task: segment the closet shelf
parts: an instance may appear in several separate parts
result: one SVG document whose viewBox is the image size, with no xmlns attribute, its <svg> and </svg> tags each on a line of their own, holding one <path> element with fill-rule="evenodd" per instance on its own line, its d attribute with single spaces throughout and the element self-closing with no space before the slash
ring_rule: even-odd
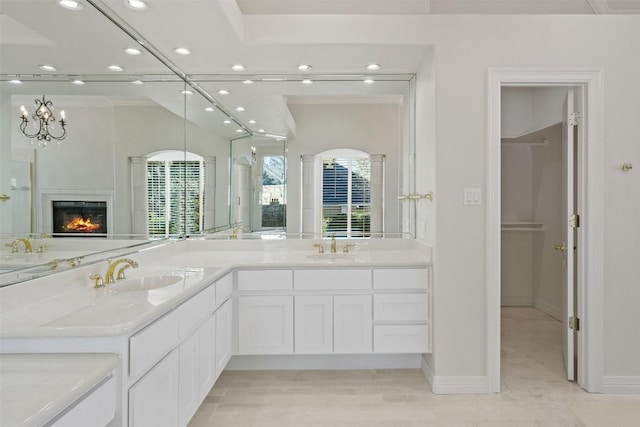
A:
<svg viewBox="0 0 640 427">
<path fill-rule="evenodd" d="M 502 222 L 501 226 L 501 230 L 504 231 L 527 232 L 544 232 L 544 224 L 536 222 L 528 222 L 520 221 L 518 222 Z"/>
</svg>

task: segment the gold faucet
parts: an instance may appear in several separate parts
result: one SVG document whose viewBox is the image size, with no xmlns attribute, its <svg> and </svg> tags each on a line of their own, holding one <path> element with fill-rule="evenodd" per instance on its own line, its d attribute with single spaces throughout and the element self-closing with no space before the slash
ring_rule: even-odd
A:
<svg viewBox="0 0 640 427">
<path fill-rule="evenodd" d="M 337 246 L 335 238 L 335 234 L 332 234 L 331 237 L 330 248 L 330 252 L 332 253 L 336 253 L 337 251 Z"/>
<path fill-rule="evenodd" d="M 230 235 L 230 239 L 237 239 L 240 232 L 245 231 L 245 230 L 243 227 L 239 226 L 240 227 L 236 227 L 232 230 L 232 234 Z"/>
<path fill-rule="evenodd" d="M 126 263 L 128 265 L 123 266 L 120 270 L 118 274 L 118 280 L 123 279 L 124 277 L 124 269 L 129 267 L 138 268 L 138 263 L 130 259 L 123 258 L 112 262 L 109 260 L 109 265 L 104 281 L 105 285 L 108 284 L 114 283 L 114 275 L 117 265 L 122 263 Z"/>
<path fill-rule="evenodd" d="M 29 239 L 27 238 L 18 238 L 6 245 L 11 247 L 11 253 L 18 253 L 19 251 L 18 246 L 20 242 L 23 242 L 25 248 L 24 252 L 27 253 L 31 253 L 32 251 L 32 246 Z"/>
</svg>

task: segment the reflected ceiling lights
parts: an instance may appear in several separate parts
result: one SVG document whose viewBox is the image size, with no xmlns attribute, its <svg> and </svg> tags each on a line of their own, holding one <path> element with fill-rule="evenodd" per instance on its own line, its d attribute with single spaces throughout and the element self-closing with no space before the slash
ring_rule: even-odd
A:
<svg viewBox="0 0 640 427">
<path fill-rule="evenodd" d="M 15 79 L 11 79 L 13 80 L 9 80 L 8 83 L 16 85 L 19 85 L 23 83 L 21 80 Z"/>
<path fill-rule="evenodd" d="M 29 122 L 28 117 L 29 113 L 25 107 L 21 105 L 21 123 L 19 126 L 21 133 L 28 138 L 35 138 L 39 147 L 46 148 L 52 140 L 58 141 L 62 140 L 66 137 L 65 120 L 65 115 L 64 111 L 60 111 L 60 120 L 56 120 L 53 111 L 53 102 L 45 99 L 45 95 L 40 99 L 34 99 L 35 111 L 31 116 L 34 120 L 32 130 L 27 130 Z M 51 133 L 52 130 L 56 131 L 58 135 Z M 58 133 L 58 125 L 61 130 Z"/>
<path fill-rule="evenodd" d="M 193 93 L 192 91 L 188 90 L 181 90 L 180 93 L 184 95 L 192 95 Z"/>
<path fill-rule="evenodd" d="M 380 69 L 381 67 L 381 65 L 373 63 L 366 66 L 367 70 L 372 71 L 376 71 Z"/>
<path fill-rule="evenodd" d="M 136 10 L 144 10 L 148 8 L 148 4 L 145 2 L 141 0 L 124 0 L 124 3 L 126 6 Z"/>
<path fill-rule="evenodd" d="M 301 82 L 302 84 L 309 85 L 313 83 L 313 81 L 309 79 L 303 79 Z"/>
<path fill-rule="evenodd" d="M 245 80 L 241 82 L 246 85 L 250 85 L 254 83 L 254 81 L 249 79 Z"/>
<path fill-rule="evenodd" d="M 39 68 L 44 71 L 48 71 L 50 72 L 57 71 L 57 70 L 54 66 L 46 64 L 42 64 L 44 65 L 39 65 Z"/>
<path fill-rule="evenodd" d="M 83 9 L 83 5 L 80 3 L 76 1 L 70 0 L 60 0 L 58 3 L 63 7 L 72 10 L 79 10 Z"/>
<path fill-rule="evenodd" d="M 141 55 L 142 53 L 142 51 L 136 48 L 125 48 L 124 50 L 127 54 L 135 56 Z"/>
<path fill-rule="evenodd" d="M 237 128 L 236 133 L 242 133 L 245 131 L 242 129 L 238 129 Z"/>
<path fill-rule="evenodd" d="M 229 91 L 222 89 L 220 90 L 218 90 L 217 93 L 221 95 L 228 95 L 229 93 Z"/>
<path fill-rule="evenodd" d="M 251 124 L 256 124 L 257 122 L 256 120 L 252 119 L 248 120 L 248 123 Z"/>
<path fill-rule="evenodd" d="M 177 54 L 185 56 L 188 55 L 192 54 L 191 53 L 190 49 L 183 47 L 178 47 L 173 50 L 177 53 Z"/>
<path fill-rule="evenodd" d="M 231 67 L 231 69 L 234 71 L 244 71 L 246 69 L 245 66 L 244 66 L 240 64 L 236 64 Z"/>
<path fill-rule="evenodd" d="M 364 82 L 366 84 L 371 84 L 375 83 L 375 80 L 368 78 L 369 79 L 365 79 Z"/>
<path fill-rule="evenodd" d="M 79 79 L 75 79 L 70 82 L 75 85 L 79 85 L 80 86 L 85 84 L 85 82 Z"/>
<path fill-rule="evenodd" d="M 143 83 L 143 81 L 139 80 L 134 80 L 130 82 L 133 84 L 140 85 L 144 84 Z"/>
<path fill-rule="evenodd" d="M 310 66 L 312 65 L 302 64 L 297 66 L 298 70 L 303 71 L 307 71 L 311 70 L 312 66 Z"/>
<path fill-rule="evenodd" d="M 225 124 L 230 124 L 232 123 L 231 120 L 227 119 L 226 119 L 222 122 Z"/>
<path fill-rule="evenodd" d="M 216 110 L 212 107 L 207 107 L 206 106 L 205 111 L 209 112 L 213 112 Z"/>
<path fill-rule="evenodd" d="M 235 108 L 236 111 L 241 112 L 245 111 L 245 108 L 241 106 L 239 106 Z"/>
<path fill-rule="evenodd" d="M 124 68 L 118 65 L 114 64 L 113 64 L 109 66 L 108 65 L 108 69 L 115 72 L 119 72 L 124 70 Z"/>
</svg>

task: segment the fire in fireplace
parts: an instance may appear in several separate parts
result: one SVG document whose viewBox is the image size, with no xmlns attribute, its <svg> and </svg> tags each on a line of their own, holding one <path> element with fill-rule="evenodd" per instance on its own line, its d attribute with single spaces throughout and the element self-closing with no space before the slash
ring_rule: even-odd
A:
<svg viewBox="0 0 640 427">
<path fill-rule="evenodd" d="M 52 201 L 53 219 L 53 234 L 72 234 L 76 235 L 97 234 L 103 234 L 107 233 L 107 205 L 106 201 Z"/>
</svg>

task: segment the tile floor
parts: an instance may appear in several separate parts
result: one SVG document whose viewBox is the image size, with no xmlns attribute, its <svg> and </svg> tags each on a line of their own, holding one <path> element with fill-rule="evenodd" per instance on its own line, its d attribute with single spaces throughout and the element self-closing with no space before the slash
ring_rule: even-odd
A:
<svg viewBox="0 0 640 427">
<path fill-rule="evenodd" d="M 420 370 L 282 371 L 225 371 L 190 423 L 188 427 L 285 426 L 308 427 L 386 427 L 527 426 L 640 427 L 640 395 L 602 395 L 586 393 L 576 385 L 566 380 L 561 354 L 560 322 L 532 308 L 502 308 L 502 390 L 500 394 L 480 395 L 434 395 Z"/>
</svg>

